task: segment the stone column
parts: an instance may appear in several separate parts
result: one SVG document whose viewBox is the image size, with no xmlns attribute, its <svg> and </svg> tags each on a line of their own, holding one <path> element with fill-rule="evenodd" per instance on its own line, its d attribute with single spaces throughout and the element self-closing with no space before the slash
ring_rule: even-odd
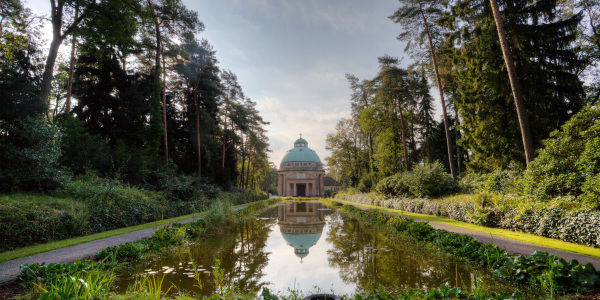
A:
<svg viewBox="0 0 600 300">
<path fill-rule="evenodd" d="M 283 181 L 282 174 L 278 174 L 278 195 L 281 196 L 283 195 L 283 189 L 284 185 Z"/>
</svg>

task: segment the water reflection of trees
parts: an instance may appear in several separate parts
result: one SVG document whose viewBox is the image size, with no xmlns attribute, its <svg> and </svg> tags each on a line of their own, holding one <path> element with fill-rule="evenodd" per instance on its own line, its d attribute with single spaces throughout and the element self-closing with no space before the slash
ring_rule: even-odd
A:
<svg viewBox="0 0 600 300">
<path fill-rule="evenodd" d="M 260 281 L 264 274 L 264 269 L 268 262 L 268 253 L 264 251 L 269 233 L 272 229 L 272 226 L 265 226 L 265 221 L 255 220 L 249 220 L 235 227 L 235 235 L 230 236 L 226 244 L 212 256 L 221 260 L 221 266 L 225 271 L 225 280 L 237 289 L 241 291 L 258 291 L 267 284 Z M 267 221 L 271 224 L 275 221 Z M 213 286 L 212 289 L 217 288 Z"/>
<path fill-rule="evenodd" d="M 158 260 L 152 263 L 154 269 L 159 269 L 163 266 L 176 266 L 180 263 L 185 266 L 191 257 L 201 270 L 207 270 L 199 275 L 203 286 L 201 294 L 207 296 L 211 295 L 217 288 L 212 273 L 215 259 L 219 259 L 222 267 L 225 271 L 225 283 L 229 284 L 237 290 L 245 292 L 260 291 L 267 283 L 260 281 L 264 275 L 264 269 L 267 265 L 269 252 L 265 252 L 267 239 L 275 223 L 275 220 L 248 220 L 214 236 L 206 236 L 189 247 L 180 249 L 170 255 L 164 255 Z M 195 284 L 195 280 L 184 273 L 189 271 L 176 271 L 165 276 L 166 287 L 174 285 L 180 290 L 184 290 L 195 294 L 199 292 Z"/>
<path fill-rule="evenodd" d="M 339 268 L 339 275 L 343 282 L 356 284 L 359 291 L 364 291 L 372 289 L 374 284 L 381 284 L 388 287 L 421 288 L 431 288 L 438 287 L 442 284 L 448 284 L 452 286 L 470 286 L 470 275 L 466 269 L 439 255 L 395 234 L 382 232 L 355 219 L 342 214 L 338 219 L 332 219 L 331 226 L 327 239 L 334 247 L 328 251 L 329 266 Z"/>
</svg>

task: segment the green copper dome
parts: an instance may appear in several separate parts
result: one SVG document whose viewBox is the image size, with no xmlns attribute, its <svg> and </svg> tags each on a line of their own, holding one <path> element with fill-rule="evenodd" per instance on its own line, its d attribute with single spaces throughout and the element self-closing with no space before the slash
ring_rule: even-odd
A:
<svg viewBox="0 0 600 300">
<path fill-rule="evenodd" d="M 289 246 L 293 247 L 295 255 L 299 257 L 299 258 L 303 258 L 307 256 L 309 252 L 309 248 L 315 245 L 319 240 L 323 232 L 308 234 L 296 234 L 282 233 L 282 236 Z"/>
<path fill-rule="evenodd" d="M 308 144 L 306 140 L 301 138 L 294 141 L 294 148 L 288 151 L 282 160 L 282 163 L 291 162 L 314 162 L 321 163 L 320 159 L 314 150 L 308 148 Z"/>
</svg>

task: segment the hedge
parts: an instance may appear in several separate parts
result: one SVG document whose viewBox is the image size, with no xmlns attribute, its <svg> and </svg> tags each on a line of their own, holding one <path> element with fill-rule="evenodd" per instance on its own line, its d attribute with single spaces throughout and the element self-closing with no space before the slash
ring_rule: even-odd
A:
<svg viewBox="0 0 600 300">
<path fill-rule="evenodd" d="M 482 225 L 489 227 L 495 227 L 539 235 L 545 237 L 596 247 L 600 247 L 600 210 L 569 211 L 565 209 L 549 207 L 548 208 L 538 207 L 527 209 L 480 204 L 472 201 L 446 201 L 431 199 L 381 198 L 372 194 L 360 194 L 358 195 L 338 195 L 337 198 L 351 202 L 374 205 L 416 213 L 447 217 L 455 220 Z"/>
</svg>

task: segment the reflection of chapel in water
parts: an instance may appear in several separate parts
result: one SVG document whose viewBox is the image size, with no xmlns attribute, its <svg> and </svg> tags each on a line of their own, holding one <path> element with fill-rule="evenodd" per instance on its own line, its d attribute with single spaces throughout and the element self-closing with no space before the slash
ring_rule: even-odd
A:
<svg viewBox="0 0 600 300">
<path fill-rule="evenodd" d="M 325 224 L 325 210 L 321 202 L 316 202 L 312 203 L 308 202 L 302 202 L 283 205 L 278 206 L 278 224 L 283 237 L 288 245 L 294 248 L 294 252 L 301 260 L 308 255 L 310 247 L 314 246 L 320 238 Z"/>
</svg>

